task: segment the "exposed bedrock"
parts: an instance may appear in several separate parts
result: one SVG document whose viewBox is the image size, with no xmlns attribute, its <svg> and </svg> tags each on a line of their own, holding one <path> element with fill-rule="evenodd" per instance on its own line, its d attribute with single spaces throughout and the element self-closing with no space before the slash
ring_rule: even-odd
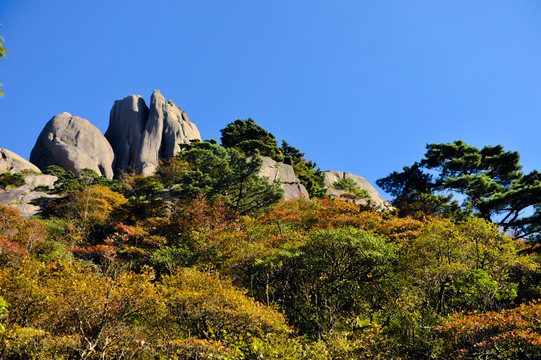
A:
<svg viewBox="0 0 541 360">
<path fill-rule="evenodd" d="M 358 185 L 360 189 L 366 190 L 371 200 L 372 205 L 379 210 L 389 210 L 393 208 L 390 202 L 382 198 L 375 188 L 364 178 L 358 175 L 351 174 L 351 173 L 333 170 L 329 170 L 324 173 L 325 177 L 325 185 L 327 188 L 328 194 L 332 196 L 338 197 L 345 192 L 334 188 L 333 184 L 338 180 L 343 179 L 350 178 Z M 357 200 L 361 203 L 365 203 L 364 200 Z"/>
<path fill-rule="evenodd" d="M 6 149 L 0 148 L 0 173 L 5 172 L 17 173 L 25 170 L 39 173 L 40 169 L 36 166 L 23 158 L 17 154 L 11 151 Z"/>
<path fill-rule="evenodd" d="M 23 158 L 16 154 L 6 149 L 0 149 L 0 173 L 8 172 L 13 174 L 18 173 L 22 174 L 24 178 L 24 184 L 19 187 L 9 186 L 5 188 L 0 188 L 0 204 L 10 206 L 19 210 L 22 217 L 26 218 L 40 214 L 47 201 L 58 196 L 48 194 L 43 190 L 54 188 L 54 184 L 57 179 L 55 176 L 40 174 L 40 169 Z"/>
</svg>

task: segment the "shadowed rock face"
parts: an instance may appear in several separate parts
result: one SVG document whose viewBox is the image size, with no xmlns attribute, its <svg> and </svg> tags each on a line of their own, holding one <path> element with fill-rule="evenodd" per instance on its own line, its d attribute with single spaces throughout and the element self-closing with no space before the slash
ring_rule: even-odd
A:
<svg viewBox="0 0 541 360">
<path fill-rule="evenodd" d="M 170 100 L 166 102 L 159 90 L 155 90 L 151 98 L 150 108 L 147 107 L 141 96 L 131 95 L 121 100 L 116 101 L 111 111 L 110 124 L 105 136 L 113 147 L 116 157 L 115 173 L 133 171 L 147 176 L 153 174 L 161 159 L 167 159 L 172 157 L 180 151 L 179 143 L 188 143 L 193 139 L 202 140 L 197 127 L 190 120 L 184 111 Z"/>
<path fill-rule="evenodd" d="M 135 171 L 142 137 L 146 122 L 148 118 L 149 110 L 143 98 L 138 95 L 129 95 L 123 99 L 115 101 L 111 110 L 109 126 L 105 134 L 106 138 L 112 147 L 115 154 L 115 161 L 114 172 L 117 177 L 122 172 Z"/>
<path fill-rule="evenodd" d="M 15 173 L 20 172 L 24 170 L 28 170 L 33 171 L 39 173 L 40 169 L 25 159 L 9 150 L 0 148 L 0 173 L 5 172 L 10 172 Z"/>
<path fill-rule="evenodd" d="M 112 178 L 113 176 L 114 153 L 109 143 L 97 127 L 93 125 L 87 120 L 70 114 L 66 112 L 54 117 L 48 122 L 39 136 L 30 156 L 30 162 L 37 166 L 42 170 L 51 165 L 58 165 L 79 175 L 79 169 L 88 168 L 101 175 Z"/>
</svg>

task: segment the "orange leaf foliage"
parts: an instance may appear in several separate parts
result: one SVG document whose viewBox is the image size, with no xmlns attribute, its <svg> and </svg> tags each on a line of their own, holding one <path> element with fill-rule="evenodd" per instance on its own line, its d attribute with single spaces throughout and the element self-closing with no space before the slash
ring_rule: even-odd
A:
<svg viewBox="0 0 541 360">
<path fill-rule="evenodd" d="M 541 357 L 541 320 L 538 316 L 541 312 L 541 302 L 535 301 L 528 304 L 523 304 L 516 308 L 500 312 L 492 312 L 481 314 L 456 314 L 446 319 L 437 329 L 442 338 L 439 345 L 439 355 L 446 358 L 466 359 L 477 358 L 484 354 L 488 358 L 507 358 L 512 359 L 527 358 L 532 359 Z"/>
<path fill-rule="evenodd" d="M 20 217 L 20 212 L 12 207 L 0 205 L 0 254 L 8 260 L 19 260 L 27 256 L 33 252 L 39 244 L 45 241 L 47 234 L 44 226 L 37 220 L 25 220 Z"/>
</svg>

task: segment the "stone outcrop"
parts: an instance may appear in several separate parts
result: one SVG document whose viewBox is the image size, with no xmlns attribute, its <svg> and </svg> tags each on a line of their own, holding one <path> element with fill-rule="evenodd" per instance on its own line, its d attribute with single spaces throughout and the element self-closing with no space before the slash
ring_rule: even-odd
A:
<svg viewBox="0 0 541 360">
<path fill-rule="evenodd" d="M 285 200 L 290 200 L 301 197 L 308 199 L 309 195 L 305 187 L 300 183 L 299 179 L 295 176 L 294 171 L 291 165 L 289 165 L 275 161 L 269 157 L 262 157 L 263 163 L 260 172 L 260 176 L 268 177 L 270 183 L 277 181 L 279 182 L 281 187 L 284 191 L 284 196 Z"/>
<path fill-rule="evenodd" d="M 36 216 L 40 214 L 43 208 L 49 200 L 50 200 L 59 196 L 45 193 L 44 188 L 52 189 L 57 178 L 51 175 L 26 175 L 25 180 L 26 184 L 18 188 L 0 189 L 0 204 L 8 205 L 17 209 L 20 211 L 23 218 L 27 218 L 31 216 Z"/>
<path fill-rule="evenodd" d="M 371 204 L 375 209 L 383 211 L 392 209 L 392 206 L 390 202 L 382 198 L 375 188 L 363 177 L 346 172 L 344 172 L 333 170 L 329 170 L 324 173 L 325 177 L 325 184 L 328 194 L 335 197 L 340 197 L 345 191 L 334 189 L 333 184 L 340 179 L 350 178 L 358 185 L 360 189 L 366 190 L 371 200 Z M 358 200 L 358 204 L 366 204 L 365 200 Z"/>
<path fill-rule="evenodd" d="M 31 153 L 30 161 L 42 170 L 51 165 L 58 165 L 79 175 L 79 170 L 85 168 L 93 169 L 97 174 L 113 178 L 114 152 L 109 143 L 97 127 L 93 125 L 87 120 L 65 112 L 52 118 L 47 124 L 39 136 L 37 141 Z"/>
<path fill-rule="evenodd" d="M 42 175 L 26 175 L 25 177 L 25 181 L 26 185 L 24 187 L 28 188 L 29 189 L 34 189 L 38 187 L 39 186 L 43 187 L 47 187 L 49 189 L 53 189 L 55 182 L 59 179 L 55 176 L 51 175 L 40 174 Z"/>
<path fill-rule="evenodd" d="M 5 172 L 9 172 L 16 173 L 24 171 L 29 171 L 37 173 L 41 172 L 39 168 L 23 158 L 17 154 L 10 151 L 6 149 L 0 148 L 0 173 Z"/>
<path fill-rule="evenodd" d="M 151 98 L 150 108 L 147 107 L 141 96 L 131 95 L 121 100 L 116 101 L 111 111 L 109 127 L 105 135 L 112 146 L 116 156 L 115 173 L 134 171 L 147 176 L 153 174 L 161 159 L 167 159 L 172 157 L 180 151 L 179 143 L 188 143 L 193 139 L 202 140 L 197 128 L 190 120 L 185 111 L 174 104 L 172 100 L 166 101 L 159 91 L 155 90 Z"/>
</svg>

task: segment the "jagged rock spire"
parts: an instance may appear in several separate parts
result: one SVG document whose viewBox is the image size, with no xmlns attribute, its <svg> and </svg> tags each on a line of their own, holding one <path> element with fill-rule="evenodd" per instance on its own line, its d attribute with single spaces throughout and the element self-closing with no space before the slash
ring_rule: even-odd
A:
<svg viewBox="0 0 541 360">
<path fill-rule="evenodd" d="M 161 159 L 167 159 L 177 154 L 180 149 L 179 143 L 187 143 L 193 139 L 202 140 L 197 128 L 190 120 L 184 111 L 170 100 L 166 102 L 158 89 L 152 93 L 150 108 L 147 107 L 141 96 L 131 95 L 121 100 L 116 101 L 111 111 L 110 124 L 105 135 L 113 147 L 116 157 L 115 173 L 133 171 L 146 175 L 153 174 Z"/>
</svg>

